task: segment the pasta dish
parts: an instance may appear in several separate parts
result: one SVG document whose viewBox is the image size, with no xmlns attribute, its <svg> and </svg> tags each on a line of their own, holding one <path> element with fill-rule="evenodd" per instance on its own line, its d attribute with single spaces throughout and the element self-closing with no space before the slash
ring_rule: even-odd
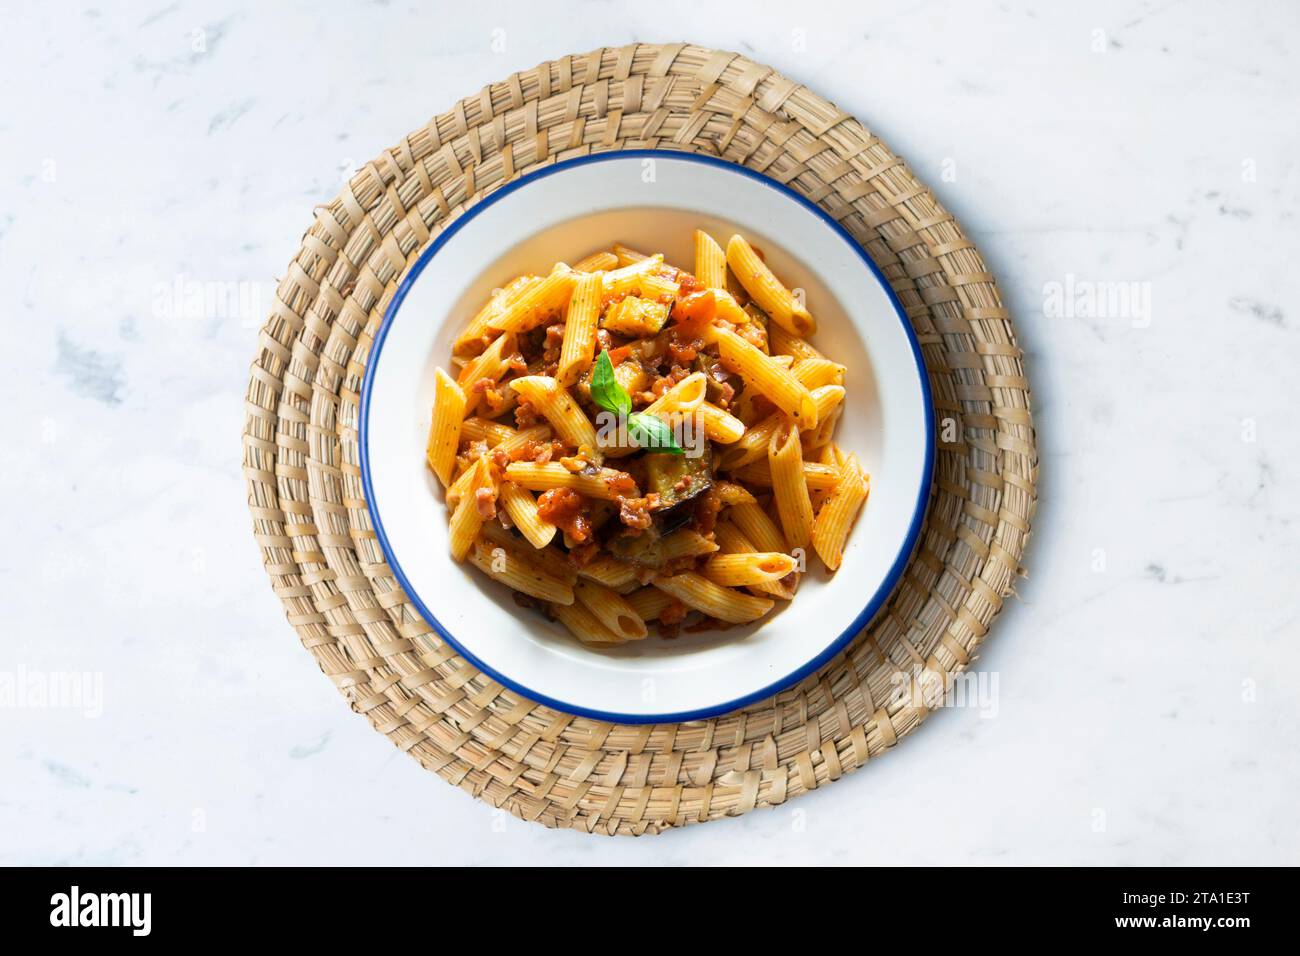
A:
<svg viewBox="0 0 1300 956">
<path fill-rule="evenodd" d="M 845 405 L 845 368 L 809 343 L 816 326 L 799 289 L 789 290 L 769 269 L 761 252 L 737 234 L 723 247 L 704 231 L 695 231 L 693 272 L 618 244 L 569 265 L 558 262 L 547 274 L 519 276 L 494 293 L 454 342 L 450 372 L 437 368 L 426 462 L 443 487 L 449 514 L 451 555 L 513 589 L 516 602 L 541 609 L 588 646 L 611 646 L 646 638 L 652 624 L 665 637 L 757 621 L 794 596 L 812 554 L 832 573 L 840 568 L 851 528 L 869 493 L 869 479 L 856 458 L 834 443 L 835 427 Z"/>
</svg>

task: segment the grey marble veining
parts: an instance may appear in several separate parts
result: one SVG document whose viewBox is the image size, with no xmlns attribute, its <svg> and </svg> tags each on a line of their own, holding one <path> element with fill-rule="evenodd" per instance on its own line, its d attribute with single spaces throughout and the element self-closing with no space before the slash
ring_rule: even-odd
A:
<svg viewBox="0 0 1300 956">
<path fill-rule="evenodd" d="M 10 13 L 0 37 L 0 283 L 7 358 L 0 395 L 10 416 L 0 477 L 7 547 L 0 559 L 0 671 L 17 690 L 0 709 L 0 863 L 632 863 L 767 862 L 1158 864 L 1300 862 L 1297 578 L 1300 453 L 1291 386 L 1300 361 L 1296 252 L 1300 7 L 1283 1 L 1241 5 L 1102 2 L 1081 6 L 1018 3 L 760 5 L 740 19 L 707 4 L 587 4 L 584 17 L 544 18 L 533 4 L 462 4 L 451 21 L 417 4 L 159 3 L 151 5 L 30 4 Z M 429 776 L 352 714 L 299 645 L 267 583 L 249 529 L 238 451 L 247 368 L 272 290 L 312 213 L 358 165 L 460 97 L 541 60 L 606 44 L 676 40 L 689 22 L 693 41 L 739 50 L 808 84 L 863 120 L 913 165 L 979 244 L 1020 324 L 1042 446 L 1041 504 L 1024 582 L 979 659 L 999 677 L 996 717 L 966 707 L 941 710 L 906 744 L 863 773 L 778 808 L 638 842 L 555 833 L 511 819 Z"/>
</svg>

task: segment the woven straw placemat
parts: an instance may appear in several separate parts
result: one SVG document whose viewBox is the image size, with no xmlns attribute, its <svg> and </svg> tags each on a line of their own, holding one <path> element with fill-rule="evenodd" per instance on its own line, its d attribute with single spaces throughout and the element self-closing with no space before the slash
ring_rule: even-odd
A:
<svg viewBox="0 0 1300 956">
<path fill-rule="evenodd" d="M 533 822 L 610 834 L 640 834 L 773 805 L 837 779 L 881 754 L 925 719 L 927 698 L 899 696 L 900 677 L 946 682 L 967 667 L 1013 586 L 1034 513 L 1037 458 L 1027 383 L 1009 314 L 979 253 L 926 187 L 863 125 L 802 86 L 740 55 L 682 44 L 641 44 L 565 57 L 509 77 L 458 103 L 367 165 L 316 216 L 279 287 L 251 369 L 242 455 L 254 528 L 273 587 L 306 648 L 354 709 L 425 767 L 477 797 Z M 940 432 L 933 493 L 921 542 L 896 592 L 868 630 L 822 670 L 768 700 L 716 719 L 665 725 L 613 725 L 570 715 L 525 700 L 478 671 L 436 636 L 408 601 L 382 557 L 363 497 L 356 442 L 359 393 L 372 340 L 400 278 L 432 236 L 491 191 L 538 166 L 598 151 L 632 148 L 693 151 L 718 156 L 773 177 L 816 202 L 861 242 L 891 282 L 919 336 L 931 381 Z"/>
</svg>

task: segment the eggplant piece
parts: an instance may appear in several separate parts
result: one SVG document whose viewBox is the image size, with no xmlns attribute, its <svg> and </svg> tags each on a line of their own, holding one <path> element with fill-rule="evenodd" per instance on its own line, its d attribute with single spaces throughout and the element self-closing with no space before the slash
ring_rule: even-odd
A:
<svg viewBox="0 0 1300 956">
<path fill-rule="evenodd" d="M 660 545 L 663 536 L 653 524 L 636 535 L 624 534 L 616 536 L 609 540 L 607 547 L 611 554 L 623 561 L 644 567 L 656 569 L 660 568 L 665 564 Z"/>
<path fill-rule="evenodd" d="M 660 498 L 651 510 L 652 520 L 650 525 L 638 534 L 620 534 L 609 540 L 607 547 L 615 557 L 640 566 L 657 569 L 666 564 L 660 546 L 664 537 L 677 530 L 690 521 L 699 498 L 713 485 L 711 453 L 707 449 L 695 458 L 664 453 L 647 453 L 642 458 L 648 492 L 655 492 Z"/>
<path fill-rule="evenodd" d="M 655 528 L 663 535 L 689 522 L 697 498 L 710 488 L 713 480 L 711 451 L 705 442 L 702 453 L 692 458 L 689 454 L 675 455 L 664 453 L 648 453 L 644 456 L 647 491 L 658 494 L 658 501 L 652 510 Z"/>
<path fill-rule="evenodd" d="M 738 376 L 728 371 L 716 356 L 701 352 L 696 357 L 692 365 L 694 371 L 703 373 L 706 378 L 706 399 L 713 404 L 721 404 L 724 408 L 743 388 L 743 380 Z M 724 385 L 730 388 L 729 393 Z"/>
</svg>

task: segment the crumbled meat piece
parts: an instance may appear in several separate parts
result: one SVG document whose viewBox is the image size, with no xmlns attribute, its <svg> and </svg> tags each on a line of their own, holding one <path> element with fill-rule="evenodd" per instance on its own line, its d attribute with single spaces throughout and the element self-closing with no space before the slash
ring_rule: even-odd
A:
<svg viewBox="0 0 1300 956">
<path fill-rule="evenodd" d="M 553 524 L 576 542 L 582 544 L 591 540 L 592 530 L 589 509 L 585 498 L 576 491 L 566 488 L 556 488 L 544 492 L 538 499 L 538 514 L 540 518 Z"/>
<path fill-rule="evenodd" d="M 475 503 L 476 509 L 481 519 L 488 520 L 496 516 L 496 495 L 493 489 L 489 487 L 482 487 L 475 490 Z"/>
<path fill-rule="evenodd" d="M 638 498 L 619 498 L 619 517 L 622 524 L 626 526 L 640 531 L 650 527 L 653 519 L 651 512 L 654 502 L 651 498 L 657 499 L 657 495 Z"/>
<path fill-rule="evenodd" d="M 693 518 L 694 528 L 699 534 L 707 536 L 712 534 L 715 528 L 717 516 L 722 506 L 721 498 L 715 485 L 699 496 L 696 504 Z"/>
<path fill-rule="evenodd" d="M 703 284 L 695 275 L 679 270 L 676 277 L 679 284 L 679 291 L 681 295 L 690 295 L 706 288 Z"/>
<path fill-rule="evenodd" d="M 534 406 L 526 400 L 521 399 L 515 410 L 515 417 L 516 427 L 521 429 L 530 427 L 537 424 L 540 420 L 539 414 Z"/>
</svg>

